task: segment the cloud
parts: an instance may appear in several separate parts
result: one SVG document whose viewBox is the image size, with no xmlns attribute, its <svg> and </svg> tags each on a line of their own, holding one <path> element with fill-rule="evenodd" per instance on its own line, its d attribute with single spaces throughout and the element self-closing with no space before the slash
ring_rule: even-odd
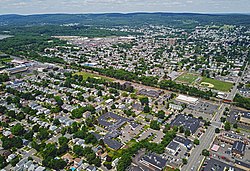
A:
<svg viewBox="0 0 250 171">
<path fill-rule="evenodd" d="M 201 12 L 205 13 L 232 12 L 236 12 L 245 13 L 250 11 L 250 5 L 249 0 L 0 0 L 0 14 L 11 13 L 27 14 L 38 13 L 92 13 L 115 12 L 135 12 L 142 11 L 156 12 L 160 11 L 165 12 Z"/>
</svg>

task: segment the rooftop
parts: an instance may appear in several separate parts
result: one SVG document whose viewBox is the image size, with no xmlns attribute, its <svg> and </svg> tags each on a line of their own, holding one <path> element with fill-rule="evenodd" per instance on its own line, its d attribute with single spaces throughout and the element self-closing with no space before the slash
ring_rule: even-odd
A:
<svg viewBox="0 0 250 171">
<path fill-rule="evenodd" d="M 172 121 L 170 125 L 173 126 L 182 126 L 185 128 L 183 129 L 187 129 L 190 130 L 193 135 L 199 127 L 200 125 L 200 120 L 196 118 L 186 115 L 180 114 L 181 115 L 177 115 L 175 119 Z"/>
</svg>

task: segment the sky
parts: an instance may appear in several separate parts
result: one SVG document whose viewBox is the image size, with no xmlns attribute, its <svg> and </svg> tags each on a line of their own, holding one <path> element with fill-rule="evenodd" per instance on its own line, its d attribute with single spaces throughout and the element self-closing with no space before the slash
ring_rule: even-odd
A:
<svg viewBox="0 0 250 171">
<path fill-rule="evenodd" d="M 123 13 L 138 12 L 187 12 L 210 13 L 250 13 L 250 0 L 0 0 L 0 14 L 30 14 L 65 13 L 106 13 L 119 12 Z"/>
</svg>

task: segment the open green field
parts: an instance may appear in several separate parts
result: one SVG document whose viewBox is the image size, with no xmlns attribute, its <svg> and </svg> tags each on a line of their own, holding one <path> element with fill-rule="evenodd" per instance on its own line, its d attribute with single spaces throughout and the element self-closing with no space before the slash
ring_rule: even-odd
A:
<svg viewBox="0 0 250 171">
<path fill-rule="evenodd" d="M 231 83 L 226 82 L 217 80 L 210 78 L 203 77 L 202 81 L 200 82 L 208 83 L 213 85 L 213 89 L 220 90 L 218 91 L 223 91 L 227 92 L 228 91 L 232 88 L 233 84 Z"/>
<path fill-rule="evenodd" d="M 186 73 L 181 75 L 175 80 L 178 81 L 186 83 L 191 84 L 198 78 L 198 76 L 190 73 Z"/>
<path fill-rule="evenodd" d="M 86 80 L 89 76 L 90 78 L 103 79 L 109 81 L 111 81 L 112 83 L 113 79 L 112 78 L 108 78 L 104 76 L 100 76 L 96 74 L 92 73 L 85 72 L 81 71 L 83 72 L 78 72 L 73 75 L 82 75 L 84 80 Z"/>
<path fill-rule="evenodd" d="M 14 59 L 9 58 L 0 58 L 0 62 L 10 62 Z"/>
</svg>

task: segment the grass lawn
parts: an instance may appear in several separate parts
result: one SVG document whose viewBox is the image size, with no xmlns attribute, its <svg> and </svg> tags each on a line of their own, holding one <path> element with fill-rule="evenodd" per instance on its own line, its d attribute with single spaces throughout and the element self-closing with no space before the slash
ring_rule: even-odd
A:
<svg viewBox="0 0 250 171">
<path fill-rule="evenodd" d="M 204 82 L 209 83 L 214 85 L 213 89 L 220 90 L 218 91 L 223 91 L 227 92 L 228 91 L 232 88 L 233 84 L 231 83 L 226 82 L 217 80 L 210 78 L 206 78 L 204 76 L 201 82 Z"/>
<path fill-rule="evenodd" d="M 0 62 L 10 62 L 14 59 L 11 58 L 0 58 Z"/>
<path fill-rule="evenodd" d="M 123 150 L 121 149 L 115 151 L 115 150 L 110 149 L 110 151 L 108 153 L 109 156 L 113 158 L 118 158 L 122 156 Z"/>
<path fill-rule="evenodd" d="M 109 78 L 102 76 L 97 75 L 97 74 L 85 72 L 78 72 L 73 75 L 82 75 L 84 80 L 86 80 L 89 76 L 91 78 L 95 78 L 100 79 L 101 78 L 107 81 L 111 81 L 112 83 L 113 79 L 111 78 Z"/>
<path fill-rule="evenodd" d="M 191 84 L 196 80 L 199 76 L 189 73 L 184 73 L 186 74 L 183 74 L 176 79 L 176 81 L 178 81 Z"/>
</svg>

